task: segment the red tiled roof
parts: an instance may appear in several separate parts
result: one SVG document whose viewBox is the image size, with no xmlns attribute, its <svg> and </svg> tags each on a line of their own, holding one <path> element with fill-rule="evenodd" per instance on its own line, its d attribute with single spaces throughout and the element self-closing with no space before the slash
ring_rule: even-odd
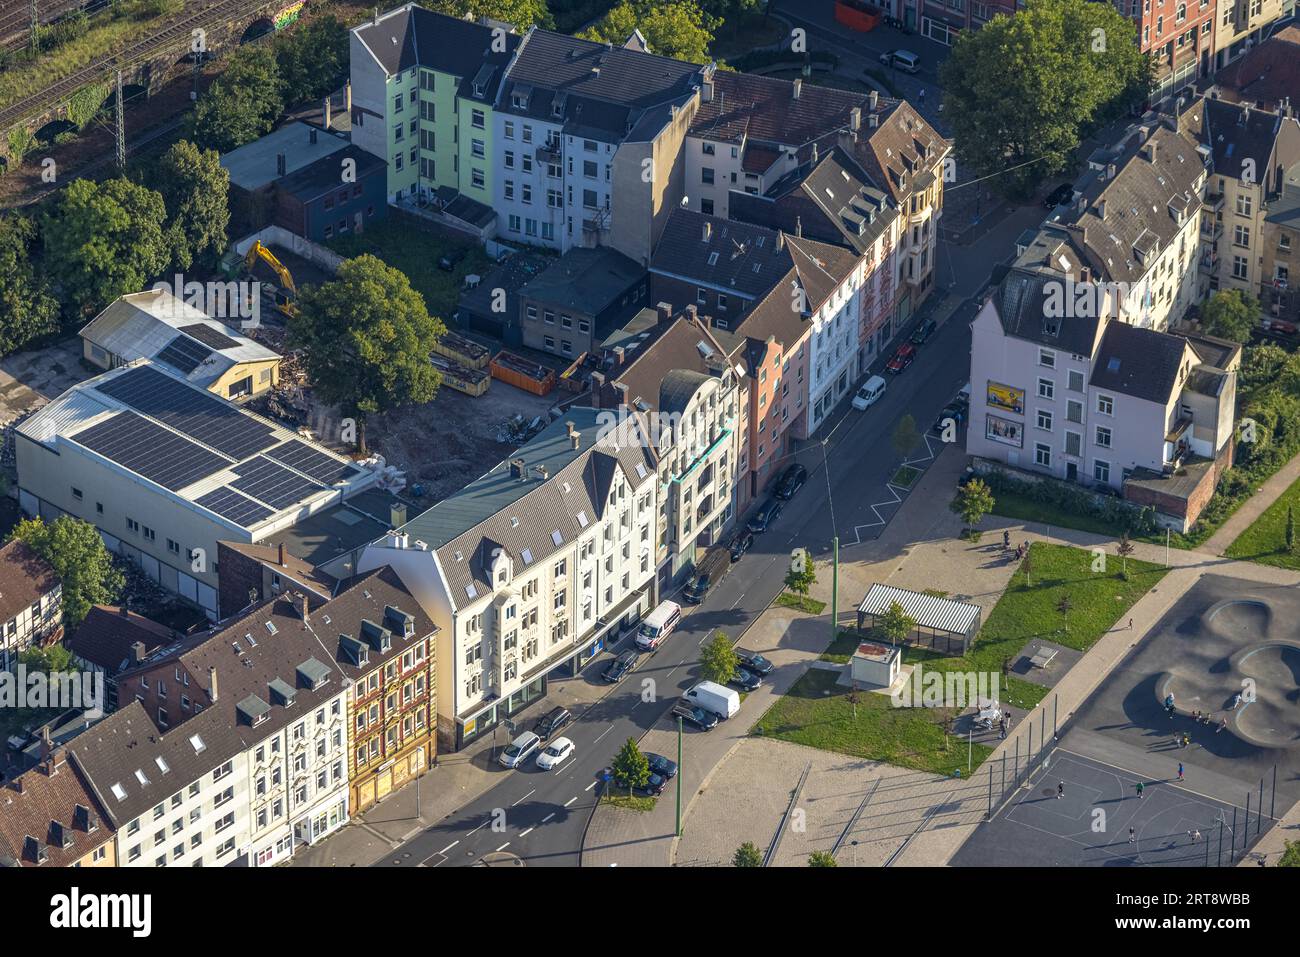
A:
<svg viewBox="0 0 1300 957">
<path fill-rule="evenodd" d="M 52 566 L 38 556 L 23 542 L 14 540 L 0 548 L 0 623 L 12 619 L 45 595 L 60 587 Z"/>
<path fill-rule="evenodd" d="M 49 855 L 43 867 L 68 867 L 111 838 L 112 830 L 78 770 L 65 758 L 66 752 L 56 748 L 53 759 L 26 772 L 0 789 L 0 858 L 8 858 L 22 866 L 39 866 L 34 853 L 41 848 Z M 78 805 L 88 810 L 96 829 L 88 834 L 83 823 L 77 823 L 76 809 Z M 72 841 L 68 847 L 56 846 L 54 822 L 61 826 L 66 839 Z"/>
</svg>

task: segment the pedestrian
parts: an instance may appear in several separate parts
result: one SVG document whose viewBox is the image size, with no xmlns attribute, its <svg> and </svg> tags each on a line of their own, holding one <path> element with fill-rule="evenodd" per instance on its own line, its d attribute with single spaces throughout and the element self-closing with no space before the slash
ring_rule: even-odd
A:
<svg viewBox="0 0 1300 957">
<path fill-rule="evenodd" d="M 1188 747 L 1190 742 L 1190 738 L 1188 734 L 1184 732 L 1181 738 L 1181 746 L 1184 748 Z"/>
<path fill-rule="evenodd" d="M 1063 782 L 1058 782 L 1057 795 L 1057 799 L 1061 799 L 1064 795 L 1064 786 Z"/>
<path fill-rule="evenodd" d="M 922 105 L 924 104 L 926 95 L 926 91 L 923 87 L 919 92 L 919 100 Z"/>
<path fill-rule="evenodd" d="M 1139 781 L 1135 784 L 1136 794 L 1137 798 L 1141 799 L 1143 797 L 1144 787 L 1144 783 Z"/>
<path fill-rule="evenodd" d="M 1195 709 L 1192 715 L 1194 722 L 1200 723 L 1201 716 L 1201 712 L 1199 709 Z"/>
<path fill-rule="evenodd" d="M 1187 832 L 1190 837 L 1193 844 L 1198 843 L 1201 838 L 1201 834 L 1198 829 L 1192 829 Z"/>
<path fill-rule="evenodd" d="M 999 722 L 999 739 L 1005 739 L 1007 735 L 1007 726 L 1005 718 Z"/>
<path fill-rule="evenodd" d="M 1004 530 L 1003 539 L 1003 551 L 1008 550 L 1010 546 L 1010 536 L 1008 530 Z"/>
<path fill-rule="evenodd" d="M 1219 733 L 1227 727 L 1226 717 L 1221 720 L 1220 724 L 1215 733 Z"/>
<path fill-rule="evenodd" d="M 1129 837 L 1128 838 L 1128 843 L 1135 843 L 1135 827 L 1130 826 L 1128 830 Z"/>
<path fill-rule="evenodd" d="M 1177 779 L 1180 783 L 1184 781 L 1184 765 L 1179 761 L 1177 772 Z"/>
<path fill-rule="evenodd" d="M 1133 620 L 1131 617 L 1129 620 L 1129 625 L 1128 623 L 1129 630 L 1133 630 Z"/>
<path fill-rule="evenodd" d="M 1236 693 L 1233 697 L 1231 703 L 1231 710 L 1237 710 L 1241 702 L 1242 697 L 1240 693 Z"/>
</svg>

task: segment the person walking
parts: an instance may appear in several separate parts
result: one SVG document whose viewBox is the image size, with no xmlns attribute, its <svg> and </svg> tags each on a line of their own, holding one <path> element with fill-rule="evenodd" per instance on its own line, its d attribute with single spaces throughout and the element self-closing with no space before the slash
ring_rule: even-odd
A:
<svg viewBox="0 0 1300 957">
<path fill-rule="evenodd" d="M 1007 735 L 1007 726 L 1006 719 L 1004 718 L 999 721 L 999 739 L 1005 739 Z"/>
<path fill-rule="evenodd" d="M 1131 844 L 1135 843 L 1135 827 L 1130 826 L 1128 830 L 1128 843 Z"/>
<path fill-rule="evenodd" d="M 1190 742 L 1190 738 L 1188 734 L 1184 732 L 1181 737 L 1181 745 L 1183 748 L 1187 748 Z"/>
<path fill-rule="evenodd" d="M 1221 721 L 1219 726 L 1216 730 L 1216 734 L 1224 730 L 1227 726 L 1227 721 L 1225 716 Z"/>
<path fill-rule="evenodd" d="M 1137 798 L 1140 799 L 1143 797 L 1144 787 L 1144 783 L 1140 781 L 1135 784 L 1136 794 Z"/>
<path fill-rule="evenodd" d="M 1003 539 L 1003 550 L 1009 550 L 1010 544 L 1010 535 L 1008 530 L 1004 530 Z"/>
<path fill-rule="evenodd" d="M 1242 698 L 1241 693 L 1237 693 L 1233 696 L 1230 707 L 1233 711 L 1237 710 L 1241 702 Z"/>
<path fill-rule="evenodd" d="M 1192 829 L 1187 832 L 1193 844 L 1198 843 L 1201 838 L 1201 834 L 1199 829 Z"/>
<path fill-rule="evenodd" d="M 1063 782 L 1058 782 L 1057 795 L 1056 794 L 1057 799 L 1061 799 L 1064 795 L 1064 786 Z"/>
<path fill-rule="evenodd" d="M 1177 779 L 1180 783 L 1184 781 L 1184 766 L 1182 762 L 1178 762 Z"/>
</svg>

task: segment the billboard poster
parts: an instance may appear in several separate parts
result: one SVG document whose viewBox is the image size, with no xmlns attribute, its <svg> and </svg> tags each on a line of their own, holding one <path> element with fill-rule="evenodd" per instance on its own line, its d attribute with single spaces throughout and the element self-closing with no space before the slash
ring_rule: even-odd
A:
<svg viewBox="0 0 1300 957">
<path fill-rule="evenodd" d="M 1025 393 L 1022 389 L 989 380 L 987 388 L 987 405 L 1020 415 L 1024 414 L 1024 405 Z"/>
<path fill-rule="evenodd" d="M 986 416 L 986 439 L 1018 448 L 1023 447 L 1023 425 L 991 414 Z"/>
</svg>

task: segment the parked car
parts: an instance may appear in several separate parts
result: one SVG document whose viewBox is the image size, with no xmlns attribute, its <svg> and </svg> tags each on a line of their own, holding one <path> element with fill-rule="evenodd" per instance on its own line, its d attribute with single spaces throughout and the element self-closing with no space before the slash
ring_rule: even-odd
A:
<svg viewBox="0 0 1300 957">
<path fill-rule="evenodd" d="M 615 660 L 608 665 L 603 674 L 604 680 L 611 683 L 620 682 L 628 674 L 636 668 L 640 654 L 635 650 L 628 650 L 619 655 Z"/>
<path fill-rule="evenodd" d="M 937 434 L 941 434 L 944 430 L 945 424 L 948 419 L 952 419 L 959 430 L 964 421 L 966 414 L 966 409 L 956 402 L 952 402 L 943 408 L 932 427 L 932 431 Z"/>
<path fill-rule="evenodd" d="M 765 532 L 768 528 L 781 514 L 783 506 L 780 500 L 774 498 L 765 502 L 748 522 L 746 527 L 751 532 L 757 534 Z"/>
<path fill-rule="evenodd" d="M 737 648 L 735 652 L 740 663 L 744 668 L 760 676 L 765 676 L 771 673 L 774 667 L 773 663 L 760 654 Z"/>
<path fill-rule="evenodd" d="M 898 374 L 905 370 L 915 359 L 917 351 L 915 346 L 910 343 L 903 343 L 886 365 L 886 370 L 892 374 Z"/>
<path fill-rule="evenodd" d="M 886 380 L 879 376 L 871 376 L 857 392 L 852 401 L 853 408 L 860 410 L 865 410 L 875 403 L 883 394 L 887 385 Z"/>
<path fill-rule="evenodd" d="M 971 387 L 969 382 L 956 394 L 953 402 L 958 404 L 964 409 L 969 409 L 971 394 Z"/>
<path fill-rule="evenodd" d="M 688 702 L 712 712 L 722 719 L 730 718 L 739 712 L 740 704 L 739 695 L 735 691 L 715 682 L 706 680 L 698 683 L 687 691 L 683 697 Z"/>
<path fill-rule="evenodd" d="M 688 603 L 699 604 L 708 593 L 711 583 L 711 577 L 708 573 L 695 576 L 684 588 L 683 596 Z"/>
<path fill-rule="evenodd" d="M 559 737 L 552 742 L 537 755 L 536 764 L 541 770 L 551 770 L 557 767 L 574 753 L 575 747 L 573 741 L 565 737 Z"/>
<path fill-rule="evenodd" d="M 500 756 L 499 763 L 506 768 L 515 768 L 519 766 L 536 751 L 542 740 L 534 732 L 524 732 L 514 739 L 504 750 Z"/>
<path fill-rule="evenodd" d="M 688 702 L 679 700 L 674 706 L 671 713 L 673 717 L 680 717 L 704 731 L 712 730 L 717 725 L 719 720 L 716 714 L 701 707 L 692 705 Z"/>
<path fill-rule="evenodd" d="M 439 258 L 438 263 L 439 268 L 445 271 L 452 271 L 467 255 L 467 249 L 464 247 L 458 247 L 450 250 Z"/>
<path fill-rule="evenodd" d="M 535 724 L 533 730 L 541 739 L 546 740 L 573 720 L 572 712 L 563 707 L 557 707 L 539 719 Z"/>
<path fill-rule="evenodd" d="M 737 667 L 728 683 L 748 692 L 755 690 L 762 684 L 761 678 L 757 675 L 742 667 Z"/>
<path fill-rule="evenodd" d="M 1044 208 L 1053 209 L 1069 200 L 1073 195 L 1073 188 L 1071 184 L 1067 183 L 1063 183 L 1059 185 L 1046 196 L 1043 202 Z"/>
<path fill-rule="evenodd" d="M 651 796 L 657 796 L 661 794 L 666 786 L 667 780 L 662 776 L 652 772 L 648 777 L 645 784 L 630 788 L 631 791 Z M 628 783 L 616 777 L 612 780 L 612 786 L 615 793 L 620 791 L 626 794 L 629 790 Z"/>
<path fill-rule="evenodd" d="M 731 561 L 735 562 L 740 560 L 753 544 L 754 538 L 752 533 L 746 529 L 741 529 L 732 540 L 730 548 Z"/>
<path fill-rule="evenodd" d="M 925 319 L 917 328 L 910 337 L 910 342 L 915 345 L 919 346 L 925 343 L 934 332 L 937 327 L 937 322 L 933 319 Z"/>
<path fill-rule="evenodd" d="M 919 72 L 920 64 L 920 57 L 916 54 L 903 49 L 896 49 L 880 54 L 879 61 L 886 66 L 894 66 L 900 71 L 912 74 Z"/>
<path fill-rule="evenodd" d="M 672 780 L 678 773 L 678 766 L 675 762 L 661 755 L 647 752 L 645 755 L 651 772 L 660 776 L 666 780 Z"/>
<path fill-rule="evenodd" d="M 634 642 L 639 650 L 655 653 L 681 620 L 681 608 L 677 603 L 664 599 L 639 626 Z"/>
<path fill-rule="evenodd" d="M 799 463 L 793 463 L 784 471 L 777 484 L 774 494 L 779 498 L 787 501 L 791 499 L 806 482 L 808 475 L 807 469 Z"/>
</svg>

